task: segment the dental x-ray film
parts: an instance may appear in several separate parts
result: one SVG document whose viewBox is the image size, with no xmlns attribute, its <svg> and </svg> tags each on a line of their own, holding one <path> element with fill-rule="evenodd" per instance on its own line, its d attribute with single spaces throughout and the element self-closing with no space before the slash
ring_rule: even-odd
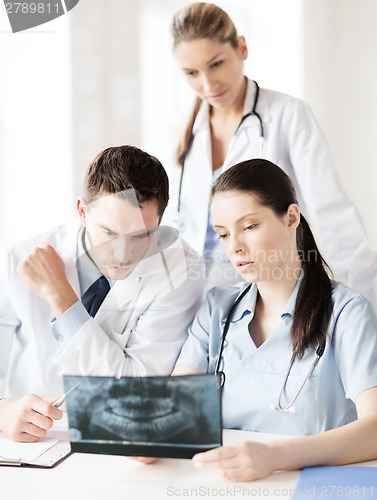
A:
<svg viewBox="0 0 377 500">
<path fill-rule="evenodd" d="M 79 384 L 66 397 L 69 424 L 69 433 L 72 451 L 137 456 L 181 458 L 190 458 L 196 453 L 220 446 L 222 442 L 221 406 L 220 397 L 220 381 L 218 375 L 193 375 L 170 377 L 124 377 L 120 378 L 83 376 L 64 376 L 64 384 L 67 391 L 72 387 L 73 381 Z"/>
</svg>

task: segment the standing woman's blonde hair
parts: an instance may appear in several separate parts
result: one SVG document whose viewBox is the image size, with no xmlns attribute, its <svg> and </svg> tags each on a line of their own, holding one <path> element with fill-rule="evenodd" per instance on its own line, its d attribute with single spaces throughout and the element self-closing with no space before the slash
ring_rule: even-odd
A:
<svg viewBox="0 0 377 500">
<path fill-rule="evenodd" d="M 172 39 L 172 46 L 173 52 L 182 42 L 188 42 L 200 39 L 210 39 L 222 43 L 230 43 L 236 50 L 238 46 L 238 33 L 232 21 L 226 12 L 214 4 L 201 2 L 195 2 L 180 9 L 173 18 L 170 28 Z M 196 97 L 194 105 L 179 143 L 176 152 L 176 159 L 178 164 L 182 165 L 185 157 L 191 145 L 192 128 L 194 123 L 202 101 L 199 97 Z"/>
</svg>

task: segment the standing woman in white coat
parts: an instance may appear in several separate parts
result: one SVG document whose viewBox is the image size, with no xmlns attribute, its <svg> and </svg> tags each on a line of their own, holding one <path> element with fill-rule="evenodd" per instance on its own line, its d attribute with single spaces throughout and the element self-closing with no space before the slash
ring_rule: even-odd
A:
<svg viewBox="0 0 377 500">
<path fill-rule="evenodd" d="M 189 85 L 196 94 L 195 103 L 176 151 L 176 162 L 181 169 L 178 182 L 171 182 L 171 207 L 165 222 L 175 224 L 189 244 L 213 262 L 227 261 L 213 230 L 209 206 L 210 187 L 213 181 L 224 171 L 238 162 L 253 158 L 262 157 L 280 165 L 293 181 L 301 209 L 313 227 L 325 258 L 341 278 L 368 298 L 377 310 L 377 261 L 375 253 L 371 251 L 359 216 L 343 190 L 325 139 L 307 104 L 296 98 L 262 88 L 243 74 L 243 62 L 249 56 L 245 38 L 239 35 L 228 14 L 214 4 L 198 2 L 184 7 L 176 13 L 171 24 L 171 31 L 174 55 Z M 222 269 L 223 274 L 230 271 L 230 265 Z"/>
</svg>

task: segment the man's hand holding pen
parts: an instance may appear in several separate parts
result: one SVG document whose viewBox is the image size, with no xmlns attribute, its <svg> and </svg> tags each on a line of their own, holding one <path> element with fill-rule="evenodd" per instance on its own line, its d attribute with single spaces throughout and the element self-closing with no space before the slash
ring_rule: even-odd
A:
<svg viewBox="0 0 377 500">
<path fill-rule="evenodd" d="M 56 398 L 39 397 L 33 394 L 29 394 L 17 400 L 5 399 L 0 399 L 0 429 L 6 437 L 14 441 L 23 442 L 37 442 L 40 438 L 45 436 L 47 431 L 53 426 L 54 420 L 60 420 L 63 415 L 62 411 L 52 404 L 56 401 Z"/>
</svg>

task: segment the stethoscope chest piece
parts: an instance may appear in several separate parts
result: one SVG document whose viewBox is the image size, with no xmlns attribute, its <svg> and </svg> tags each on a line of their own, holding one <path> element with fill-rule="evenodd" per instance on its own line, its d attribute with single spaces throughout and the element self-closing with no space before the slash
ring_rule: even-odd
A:
<svg viewBox="0 0 377 500">
<path fill-rule="evenodd" d="M 295 358 L 293 354 L 292 355 L 289 365 L 285 374 L 280 393 L 278 402 L 277 404 L 271 403 L 269 408 L 274 411 L 281 412 L 296 413 L 298 409 L 294 405 L 304 386 L 307 381 L 310 377 L 314 369 L 318 363 L 324 352 L 326 344 L 326 338 L 325 340 L 321 341 L 316 351 L 316 355 L 314 360 L 306 376 L 302 382 L 295 395 L 292 399 L 286 406 L 282 406 L 281 401 L 284 390 L 287 383 L 288 377 Z"/>
<path fill-rule="evenodd" d="M 295 356 L 293 352 L 290 361 L 283 379 L 278 401 L 278 404 L 272 403 L 268 407 L 273 411 L 293 414 L 297 412 L 297 408 L 294 404 L 301 393 L 306 383 L 323 354 L 326 346 L 326 339 L 323 339 L 319 344 L 318 349 L 317 347 L 315 358 L 310 367 L 306 375 L 293 398 L 286 406 L 283 406 L 281 401 L 288 379 L 292 366 L 295 360 Z M 240 302 L 250 289 L 253 284 L 249 284 L 237 298 L 231 307 L 226 318 L 225 325 L 222 334 L 214 372 L 215 375 L 220 375 L 220 387 L 223 387 L 225 382 L 225 374 L 223 370 L 220 370 L 220 365 L 228 331 L 233 313 Z"/>
</svg>

